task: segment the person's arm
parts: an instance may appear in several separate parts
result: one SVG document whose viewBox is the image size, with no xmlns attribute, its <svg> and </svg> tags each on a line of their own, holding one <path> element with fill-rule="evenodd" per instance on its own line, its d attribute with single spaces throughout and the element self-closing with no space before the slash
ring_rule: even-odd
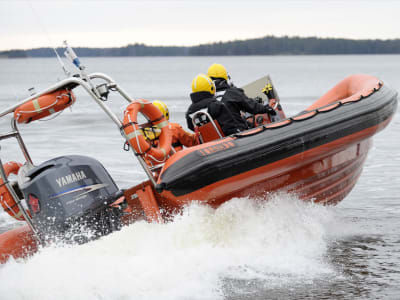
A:
<svg viewBox="0 0 400 300">
<path fill-rule="evenodd" d="M 179 124 L 175 123 L 174 124 L 170 124 L 174 127 L 174 134 L 177 139 L 179 142 L 181 144 L 186 147 L 190 147 L 194 146 L 198 144 L 198 141 L 196 135 L 185 131 Z"/>
<path fill-rule="evenodd" d="M 255 100 L 247 97 L 242 89 L 236 89 L 233 94 L 238 100 L 243 111 L 248 112 L 252 114 L 258 114 L 267 113 L 271 115 L 276 115 L 276 113 L 268 104 L 266 105 L 262 104 Z"/>
<path fill-rule="evenodd" d="M 240 89 L 236 89 L 235 93 L 237 98 L 240 99 L 240 105 L 243 111 L 253 114 L 258 114 L 267 113 L 268 111 L 266 107 L 262 104 L 253 99 L 247 97 L 244 92 Z"/>
</svg>

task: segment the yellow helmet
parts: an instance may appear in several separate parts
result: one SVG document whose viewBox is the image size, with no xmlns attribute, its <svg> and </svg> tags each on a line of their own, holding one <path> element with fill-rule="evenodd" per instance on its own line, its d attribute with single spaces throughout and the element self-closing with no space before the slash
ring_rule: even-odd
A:
<svg viewBox="0 0 400 300">
<path fill-rule="evenodd" d="M 208 92 L 212 94 L 215 94 L 215 89 L 216 91 L 215 85 L 211 78 L 206 75 L 202 74 L 199 74 L 193 79 L 192 84 L 192 91 L 193 93 L 198 92 Z"/>
<path fill-rule="evenodd" d="M 169 111 L 167 105 L 163 102 L 159 100 L 154 100 L 152 104 L 156 106 L 163 114 L 168 121 L 169 119 Z"/>
<path fill-rule="evenodd" d="M 220 64 L 213 64 L 208 68 L 207 75 L 212 78 L 222 78 L 226 80 L 228 80 L 228 75 L 226 70 L 224 66 Z"/>
</svg>

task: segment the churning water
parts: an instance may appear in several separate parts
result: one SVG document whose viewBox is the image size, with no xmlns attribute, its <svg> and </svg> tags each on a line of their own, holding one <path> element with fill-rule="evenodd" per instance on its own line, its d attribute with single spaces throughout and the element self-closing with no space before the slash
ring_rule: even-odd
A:
<svg viewBox="0 0 400 300">
<path fill-rule="evenodd" d="M 194 202 L 169 224 L 153 224 L 139 222 L 94 242 L 80 246 L 58 245 L 42 249 L 28 260 L 11 260 L 0 268 L 0 299 L 315 299 L 399 299 L 400 253 L 399 215 L 400 211 L 399 146 L 400 119 L 397 112 L 390 126 L 376 136 L 360 180 L 350 195 L 336 207 L 325 207 L 299 201 L 295 195 L 282 194 L 268 195 L 271 200 L 236 198 L 215 210 Z M 400 55 L 380 56 L 288 56 L 232 57 L 113 58 L 83 59 L 90 72 L 103 72 L 114 78 L 132 97 L 163 100 L 169 107 L 172 121 L 184 124 L 184 113 L 188 105 L 191 79 L 199 73 L 205 73 L 209 65 L 215 62 L 224 64 L 237 85 L 242 85 L 270 73 L 288 115 L 301 111 L 344 77 L 356 73 L 373 74 L 400 91 Z M 91 156 L 101 161 L 121 188 L 129 187 L 145 179 L 145 175 L 132 155 L 122 150 L 123 140 L 116 127 L 82 89 L 76 89 L 77 103 L 53 120 L 19 126 L 35 164 L 60 155 L 78 154 Z M 0 60 L 0 111 L 27 96 L 27 89 L 34 85 L 38 91 L 63 78 L 55 59 L 24 59 L 20 60 Z M 3 162 L 11 160 L 23 161 L 22 155 L 14 141 L 1 141 L 0 156 Z M 0 211 L 0 233 L 19 224 Z M 120 117 L 127 103 L 112 96 L 107 102 Z M 9 118 L 0 119 L 1 133 L 10 131 Z"/>
</svg>

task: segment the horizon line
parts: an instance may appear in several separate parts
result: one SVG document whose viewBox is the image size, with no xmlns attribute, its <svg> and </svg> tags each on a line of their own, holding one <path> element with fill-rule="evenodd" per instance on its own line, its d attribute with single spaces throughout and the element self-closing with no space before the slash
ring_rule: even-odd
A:
<svg viewBox="0 0 400 300">
<path fill-rule="evenodd" d="M 362 41 L 393 41 L 400 40 L 400 38 L 371 38 L 367 39 L 363 38 L 359 39 L 355 38 L 335 37 L 304 36 L 295 35 L 291 36 L 287 35 L 278 36 L 274 35 L 264 35 L 266 36 L 241 39 L 230 40 L 222 41 L 223 40 L 211 42 L 191 45 L 167 45 L 147 44 L 140 42 L 129 43 L 125 45 L 121 46 L 78 46 L 74 45 L 73 48 L 80 48 L 99 49 L 122 48 L 137 45 L 142 45 L 148 47 L 171 47 L 189 48 L 201 46 L 205 45 L 209 45 L 221 43 L 225 43 L 245 41 L 255 40 L 267 38 L 275 38 L 279 39 L 286 38 L 294 39 L 292 38 L 309 39 L 339 40 Z M 16 48 L 0 49 L 0 52 L 15 51 L 25 51 L 46 48 L 52 49 L 52 46 L 38 46 L 40 47 L 26 48 Z M 58 46 L 54 48 L 65 48 L 61 46 Z"/>
</svg>

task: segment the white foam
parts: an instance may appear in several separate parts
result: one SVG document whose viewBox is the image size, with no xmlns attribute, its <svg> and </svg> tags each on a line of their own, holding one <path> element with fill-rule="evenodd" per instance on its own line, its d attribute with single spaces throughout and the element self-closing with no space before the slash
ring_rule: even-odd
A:
<svg viewBox="0 0 400 300">
<path fill-rule="evenodd" d="M 329 237 L 329 227 L 334 218 L 332 209 L 299 201 L 294 197 L 287 195 L 276 195 L 268 202 L 253 201 L 246 198 L 234 199 L 215 210 L 195 203 L 185 209 L 173 222 L 166 224 L 151 224 L 144 222 L 139 222 L 94 242 L 79 246 L 49 247 L 25 261 L 10 261 L 0 268 L 0 299 L 217 299 L 223 297 L 222 280 L 236 279 L 243 280 L 260 280 L 269 285 L 288 283 L 294 280 L 312 280 L 324 274 L 333 274 L 333 267 L 324 261 Z"/>
</svg>

